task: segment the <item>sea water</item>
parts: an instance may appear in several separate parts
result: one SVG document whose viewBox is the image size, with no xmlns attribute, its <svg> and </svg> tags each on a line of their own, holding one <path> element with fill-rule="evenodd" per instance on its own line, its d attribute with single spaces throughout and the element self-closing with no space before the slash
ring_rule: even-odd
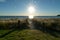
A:
<svg viewBox="0 0 60 40">
<path fill-rule="evenodd" d="M 15 18 L 19 19 L 24 18 L 22 19 L 27 18 L 29 17 L 27 16 L 0 16 L 0 19 L 17 19 Z M 60 18 L 60 16 L 34 16 L 34 18 Z"/>
</svg>

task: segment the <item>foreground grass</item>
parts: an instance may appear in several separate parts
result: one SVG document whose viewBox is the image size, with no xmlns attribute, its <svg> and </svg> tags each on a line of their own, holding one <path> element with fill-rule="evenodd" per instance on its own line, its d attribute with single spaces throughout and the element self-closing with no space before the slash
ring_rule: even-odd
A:
<svg viewBox="0 0 60 40">
<path fill-rule="evenodd" d="M 0 36 L 1 36 L 6 33 L 10 31 L 11 30 L 0 30 Z"/>
<path fill-rule="evenodd" d="M 51 34 L 43 33 L 42 31 L 36 30 L 24 29 L 26 30 L 16 30 L 13 32 L 9 34 L 2 38 L 0 38 L 0 40 L 59 40 L 60 38 L 56 38 L 50 35 Z"/>
</svg>

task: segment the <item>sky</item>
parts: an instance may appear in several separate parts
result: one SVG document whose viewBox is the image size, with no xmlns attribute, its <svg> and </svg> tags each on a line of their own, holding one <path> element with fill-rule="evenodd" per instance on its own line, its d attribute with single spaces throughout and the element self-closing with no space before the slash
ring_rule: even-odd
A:
<svg viewBox="0 0 60 40">
<path fill-rule="evenodd" d="M 29 6 L 33 6 L 35 8 L 35 12 L 33 13 L 32 14 L 32 15 L 37 16 L 55 16 L 59 14 L 60 14 L 60 0 L 0 0 L 0 16 L 26 16 L 30 15 L 28 11 Z"/>
</svg>

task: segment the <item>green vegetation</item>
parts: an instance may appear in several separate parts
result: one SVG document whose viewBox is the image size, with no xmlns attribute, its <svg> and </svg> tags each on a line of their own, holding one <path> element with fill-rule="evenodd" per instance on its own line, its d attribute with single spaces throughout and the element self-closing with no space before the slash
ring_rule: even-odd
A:
<svg viewBox="0 0 60 40">
<path fill-rule="evenodd" d="M 58 19 L 35 19 L 33 20 L 34 24 L 38 26 L 39 28 L 41 26 L 53 29 L 58 30 L 60 30 L 60 19 L 56 18 Z"/>
<path fill-rule="evenodd" d="M 0 36 L 1 36 L 10 31 L 11 30 L 0 30 Z"/>
<path fill-rule="evenodd" d="M 0 40 L 59 40 L 60 38 L 56 38 L 50 35 L 51 34 L 44 33 L 38 30 L 31 30 L 27 29 L 25 30 L 21 30 L 23 31 L 17 30 L 15 31 L 2 38 L 0 38 Z"/>
<path fill-rule="evenodd" d="M 21 20 L 16 21 L 12 22 L 14 21 L 9 22 L 11 21 L 6 22 L 5 20 L 5 22 L 1 21 L 0 24 L 0 40 L 60 40 L 60 31 L 59 33 L 60 29 L 60 19 L 33 19 L 32 21 L 35 26 L 35 29 L 29 29 L 28 24 L 29 26 L 28 20 L 24 20 L 20 21 Z"/>
</svg>

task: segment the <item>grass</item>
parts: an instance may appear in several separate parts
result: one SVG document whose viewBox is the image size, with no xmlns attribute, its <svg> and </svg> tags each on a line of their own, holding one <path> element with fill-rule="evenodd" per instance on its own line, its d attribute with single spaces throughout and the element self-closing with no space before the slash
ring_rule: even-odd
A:
<svg viewBox="0 0 60 40">
<path fill-rule="evenodd" d="M 0 30 L 0 36 L 1 36 L 6 33 L 10 31 L 11 30 Z"/>
<path fill-rule="evenodd" d="M 56 32 L 56 31 L 60 31 L 60 19 L 33 19 L 32 21 L 33 21 L 34 24 L 35 25 L 36 29 L 33 30 L 33 29 L 29 29 L 29 27 L 28 27 L 29 24 L 28 24 L 28 20 L 21 20 L 21 21 L 17 21 L 16 19 L 15 21 L 14 20 L 10 22 L 10 21 L 7 21 L 7 22 L 5 21 L 4 23 L 3 21 L 0 21 L 0 36 L 5 35 L 5 36 L 1 37 L 0 40 L 60 40 L 60 36 L 58 37 L 53 36 L 54 34 L 60 35 L 58 32 Z M 43 31 L 46 31 L 44 30 L 46 27 L 48 30 L 47 30 L 48 32 L 43 32 Z M 14 29 L 14 31 L 11 30 L 11 28 Z M 53 35 L 51 35 L 51 32 L 53 33 Z M 51 30 L 51 32 L 48 31 Z M 53 31 L 53 30 L 56 30 L 56 31 Z M 39 28 L 41 28 L 40 30 Z M 12 31 L 11 33 L 10 31 Z M 6 34 L 7 32 L 8 34 Z M 11 26 L 11 25 L 13 25 Z M 13 21 L 14 21 L 14 22 Z M 16 21 L 16 22 L 15 21 Z M 38 29 L 37 28 L 38 28 Z M 38 30 L 39 29 L 39 30 Z M 42 29 L 43 29 L 43 30 Z M 6 34 L 6 35 L 5 34 Z"/>
<path fill-rule="evenodd" d="M 35 30 L 26 29 L 21 31 L 19 30 L 17 30 L 13 32 L 2 38 L 0 38 L 0 40 L 59 40 L 60 38 L 56 38 L 50 35 L 50 34 L 45 33 L 41 32 L 43 31 Z"/>
<path fill-rule="evenodd" d="M 60 19 L 56 18 L 57 19 L 37 19 L 33 20 L 36 25 L 42 26 L 50 28 L 57 30 L 60 30 Z"/>
</svg>

